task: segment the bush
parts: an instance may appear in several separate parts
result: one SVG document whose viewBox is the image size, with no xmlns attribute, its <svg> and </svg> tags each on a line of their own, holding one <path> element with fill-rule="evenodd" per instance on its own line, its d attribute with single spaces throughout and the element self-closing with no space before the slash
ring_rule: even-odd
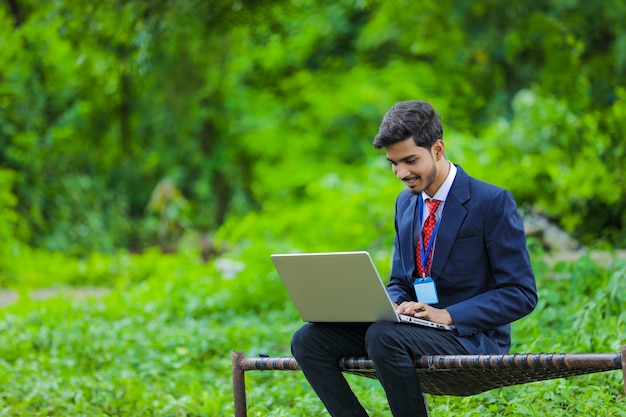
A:
<svg viewBox="0 0 626 417">
<path fill-rule="evenodd" d="M 16 230 L 18 223 L 18 216 L 15 208 L 17 204 L 17 200 L 12 190 L 16 175 L 12 170 L 4 169 L 0 169 L 0 288 L 9 285 L 14 278 L 13 270 L 14 264 L 13 260 L 16 251 L 20 246 L 16 237 Z"/>
<path fill-rule="evenodd" d="M 268 257 L 273 248 L 290 250 L 285 241 L 250 233 L 248 243 L 206 264 L 195 250 L 165 255 L 156 250 L 140 255 L 97 255 L 85 268 L 96 276 L 118 276 L 110 282 L 112 291 L 101 299 L 74 300 L 65 293 L 43 301 L 31 300 L 26 297 L 0 311 L 0 364 L 4 394 L 0 400 L 0 415 L 29 416 L 65 415 L 226 416 L 233 413 L 230 350 L 243 350 L 248 354 L 288 355 L 291 335 L 302 324 Z M 514 352 L 541 351 L 593 352 L 616 351 L 624 341 L 622 329 L 626 323 L 625 296 L 621 289 L 626 271 L 625 261 L 601 266 L 587 258 L 550 267 L 538 254 L 534 258 L 541 300 L 535 312 L 514 324 Z M 496 414 L 549 416 L 562 414 L 623 415 L 622 373 L 613 372 L 501 389 L 467 398 L 431 397 L 432 413 L 443 416 Z M 250 416 L 322 415 L 323 408 L 300 373 L 249 373 L 248 394 Z M 385 396 L 378 382 L 350 376 L 349 380 L 373 416 L 388 415 Z M 44 269 L 38 262 L 49 262 L 49 258 L 24 258 L 34 269 Z M 76 276 L 76 264 L 67 263 L 69 271 L 62 276 Z M 55 271 L 62 271 L 60 259 Z"/>
<path fill-rule="evenodd" d="M 625 128 L 626 101 L 625 90 L 621 89 L 619 98 L 609 110 L 577 110 L 561 99 L 532 90 L 522 90 L 515 97 L 512 104 L 513 114 L 511 120 L 502 119 L 492 125 L 480 139 L 468 137 L 454 137 L 453 153 L 458 140 L 462 149 L 457 156 L 474 176 L 510 189 L 522 206 L 531 206 L 557 221 L 586 245 L 595 246 L 605 240 L 618 247 L 626 246 L 625 224 L 626 219 L 626 185 L 621 161 L 626 154 L 626 147 L 615 133 Z"/>
</svg>

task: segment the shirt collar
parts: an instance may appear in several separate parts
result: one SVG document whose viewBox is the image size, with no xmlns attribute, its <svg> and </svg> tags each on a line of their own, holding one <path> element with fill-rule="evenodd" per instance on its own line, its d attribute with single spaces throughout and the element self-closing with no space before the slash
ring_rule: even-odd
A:
<svg viewBox="0 0 626 417">
<path fill-rule="evenodd" d="M 433 197 L 429 196 L 424 190 L 422 193 L 422 199 L 425 200 L 431 198 L 437 200 L 446 201 L 447 197 L 449 193 L 455 178 L 457 172 L 457 168 L 455 165 L 448 161 L 450 165 L 450 169 L 448 175 L 443 183 L 437 191 Z"/>
</svg>

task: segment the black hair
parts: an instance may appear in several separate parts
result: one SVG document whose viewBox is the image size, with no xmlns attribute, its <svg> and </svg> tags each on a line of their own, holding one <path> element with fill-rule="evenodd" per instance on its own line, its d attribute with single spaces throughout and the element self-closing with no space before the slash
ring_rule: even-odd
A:
<svg viewBox="0 0 626 417">
<path fill-rule="evenodd" d="M 429 148 L 438 140 L 443 138 L 443 129 L 440 117 L 432 106 L 428 103 L 423 101 L 411 100 L 396 103 L 384 116 L 377 134 L 373 143 L 374 147 L 378 149 L 412 138 L 417 146 Z"/>
</svg>

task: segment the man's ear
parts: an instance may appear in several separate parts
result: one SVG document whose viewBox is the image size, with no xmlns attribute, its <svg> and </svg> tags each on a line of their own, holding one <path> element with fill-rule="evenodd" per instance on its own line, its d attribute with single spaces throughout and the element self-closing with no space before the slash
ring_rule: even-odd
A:
<svg viewBox="0 0 626 417">
<path fill-rule="evenodd" d="M 445 147 L 442 139 L 438 139 L 431 147 L 431 151 L 434 156 L 436 160 L 439 160 L 442 156 L 443 158 L 444 150 Z"/>
</svg>

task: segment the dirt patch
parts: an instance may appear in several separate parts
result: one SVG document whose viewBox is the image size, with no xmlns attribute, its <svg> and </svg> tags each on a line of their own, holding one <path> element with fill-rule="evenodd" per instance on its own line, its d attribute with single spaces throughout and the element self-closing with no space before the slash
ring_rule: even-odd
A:
<svg viewBox="0 0 626 417">
<path fill-rule="evenodd" d="M 545 258 L 549 265 L 553 266 L 559 262 L 574 262 L 583 257 L 587 256 L 592 260 L 598 264 L 606 267 L 612 265 L 615 260 L 626 260 L 626 250 L 622 249 L 619 249 L 612 252 L 595 250 L 591 251 L 584 249 L 579 250 L 565 251 L 560 251 L 548 254 L 547 254 Z"/>
<path fill-rule="evenodd" d="M 93 298 L 97 299 L 101 298 L 110 292 L 110 290 L 106 288 L 90 287 L 80 287 L 76 288 L 72 287 L 64 287 L 60 288 L 49 288 L 39 289 L 31 291 L 29 295 L 30 299 L 37 301 L 40 301 L 59 296 L 65 299 L 72 300 L 82 301 Z M 9 290 L 0 290 L 0 307 L 5 307 L 19 301 L 20 295 L 18 292 Z"/>
<path fill-rule="evenodd" d="M 17 301 L 19 297 L 17 293 L 13 291 L 6 290 L 2 290 L 1 292 L 0 290 L 0 307 L 5 307 Z"/>
</svg>

